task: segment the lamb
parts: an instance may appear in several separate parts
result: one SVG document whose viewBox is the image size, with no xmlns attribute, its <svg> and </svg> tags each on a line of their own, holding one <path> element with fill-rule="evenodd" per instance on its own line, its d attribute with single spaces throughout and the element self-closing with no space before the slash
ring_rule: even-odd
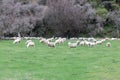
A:
<svg viewBox="0 0 120 80">
<path fill-rule="evenodd" d="M 30 42 L 32 42 L 32 40 L 27 40 L 25 43 L 26 45 Z"/>
<path fill-rule="evenodd" d="M 88 38 L 88 41 L 92 42 L 96 42 L 96 39 L 94 38 Z"/>
<path fill-rule="evenodd" d="M 26 43 L 28 49 L 28 47 L 31 47 L 29 46 L 35 47 L 35 43 L 30 40 Z"/>
<path fill-rule="evenodd" d="M 71 38 L 69 39 L 71 40 L 77 40 L 77 38 L 73 38 L 75 37 Z"/>
<path fill-rule="evenodd" d="M 51 37 L 53 38 L 49 38 L 46 40 L 51 41 L 55 38 Z"/>
<path fill-rule="evenodd" d="M 49 41 L 47 39 L 43 38 L 39 41 L 42 43 L 43 43 L 47 44 Z"/>
<path fill-rule="evenodd" d="M 94 42 L 90 42 L 90 46 L 95 46 L 97 44 Z"/>
<path fill-rule="evenodd" d="M 111 43 L 109 42 L 107 42 L 106 45 L 106 47 L 111 47 Z"/>
<path fill-rule="evenodd" d="M 85 44 L 85 41 L 81 41 L 80 44 L 82 46 L 86 45 Z"/>
<path fill-rule="evenodd" d="M 68 42 L 68 46 L 71 48 L 76 48 L 80 42 L 78 41 L 75 43 Z"/>
<path fill-rule="evenodd" d="M 103 42 L 104 42 L 107 40 L 105 39 L 100 40 Z"/>
<path fill-rule="evenodd" d="M 22 38 L 16 38 L 13 42 L 13 44 L 20 43 L 21 39 Z"/>
<path fill-rule="evenodd" d="M 55 47 L 55 42 L 49 42 L 46 44 L 50 47 Z"/>
<path fill-rule="evenodd" d="M 101 39 L 100 41 L 96 41 L 96 44 L 102 44 L 103 41 Z"/>
<path fill-rule="evenodd" d="M 89 47 L 90 46 L 90 42 L 86 41 L 84 41 L 84 45 Z"/>
<path fill-rule="evenodd" d="M 117 38 L 111 38 L 111 40 L 117 40 Z"/>
<path fill-rule="evenodd" d="M 86 41 L 81 41 L 80 44 L 82 46 L 86 46 L 91 47 L 96 45 L 96 43 L 95 42 L 91 42 L 84 40 Z"/>
<path fill-rule="evenodd" d="M 62 43 L 67 39 L 65 38 L 60 38 L 56 40 L 55 43 L 58 44 Z"/>
<path fill-rule="evenodd" d="M 80 44 L 82 46 L 90 46 L 90 42 L 89 42 L 85 40 L 83 41 L 81 41 Z"/>
</svg>

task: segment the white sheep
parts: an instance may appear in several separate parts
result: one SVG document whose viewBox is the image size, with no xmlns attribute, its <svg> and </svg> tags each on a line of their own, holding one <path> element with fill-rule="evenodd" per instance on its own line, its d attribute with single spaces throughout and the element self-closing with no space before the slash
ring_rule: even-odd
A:
<svg viewBox="0 0 120 80">
<path fill-rule="evenodd" d="M 55 43 L 58 44 L 62 43 L 67 39 L 65 38 L 60 38 L 56 40 Z"/>
<path fill-rule="evenodd" d="M 26 45 L 30 42 L 32 42 L 32 40 L 27 40 L 25 43 Z"/>
<path fill-rule="evenodd" d="M 88 41 L 92 42 L 96 42 L 96 39 L 94 38 L 88 38 Z"/>
<path fill-rule="evenodd" d="M 48 38 L 47 40 L 50 41 L 54 40 L 53 36 L 52 38 Z"/>
<path fill-rule="evenodd" d="M 90 42 L 90 45 L 91 47 L 96 45 L 96 43 L 94 42 Z"/>
<path fill-rule="evenodd" d="M 106 47 L 111 47 L 111 43 L 109 42 L 107 42 L 106 45 Z"/>
<path fill-rule="evenodd" d="M 68 46 L 71 48 L 76 48 L 80 42 L 78 41 L 74 43 L 68 42 Z"/>
<path fill-rule="evenodd" d="M 85 41 L 84 40 L 84 45 L 89 47 L 91 42 Z"/>
<path fill-rule="evenodd" d="M 60 38 L 59 40 L 58 38 L 55 42 L 56 44 L 60 44 L 61 42 Z"/>
<path fill-rule="evenodd" d="M 103 41 L 101 39 L 100 41 L 96 41 L 96 44 L 102 44 Z"/>
<path fill-rule="evenodd" d="M 47 39 L 43 38 L 39 41 L 42 43 L 43 43 L 47 44 L 49 41 Z"/>
<path fill-rule="evenodd" d="M 103 42 L 104 42 L 107 40 L 105 39 L 100 40 Z"/>
<path fill-rule="evenodd" d="M 35 43 L 31 41 L 30 40 L 27 44 L 27 48 L 31 46 L 34 47 L 35 47 Z"/>
<path fill-rule="evenodd" d="M 55 47 L 55 42 L 49 42 L 46 44 L 50 47 Z"/>
<path fill-rule="evenodd" d="M 80 44 L 80 46 L 84 46 L 85 45 L 85 41 L 81 41 Z"/>
<path fill-rule="evenodd" d="M 111 38 L 111 40 L 117 40 L 117 38 Z"/>
<path fill-rule="evenodd" d="M 22 38 L 16 38 L 13 42 L 13 44 L 20 43 L 21 39 Z"/>
</svg>

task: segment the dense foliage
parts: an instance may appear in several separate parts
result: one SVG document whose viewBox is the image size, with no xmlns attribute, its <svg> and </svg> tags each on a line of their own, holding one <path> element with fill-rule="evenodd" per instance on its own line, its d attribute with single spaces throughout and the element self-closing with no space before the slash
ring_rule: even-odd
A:
<svg viewBox="0 0 120 80">
<path fill-rule="evenodd" d="M 22 37 L 23 36 L 40 36 L 49 37 L 53 36 L 72 37 L 85 36 L 89 37 L 94 36 L 104 37 L 108 36 L 115 37 L 120 37 L 119 33 L 120 33 L 120 8 L 120 1 L 118 0 L 1 0 L 0 3 L 0 36 L 10 36 L 10 35 L 14 36 L 18 33 L 20 33 Z"/>
</svg>

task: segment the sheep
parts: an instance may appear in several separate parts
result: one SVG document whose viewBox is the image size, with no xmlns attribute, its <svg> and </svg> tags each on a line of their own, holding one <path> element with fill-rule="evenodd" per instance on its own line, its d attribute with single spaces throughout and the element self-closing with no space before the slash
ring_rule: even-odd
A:
<svg viewBox="0 0 120 80">
<path fill-rule="evenodd" d="M 79 44 L 82 46 L 90 46 L 90 42 L 85 40 L 83 42 L 82 40 Z"/>
<path fill-rule="evenodd" d="M 74 38 L 70 38 L 70 40 L 77 40 L 77 38 L 73 37 Z"/>
<path fill-rule="evenodd" d="M 106 45 L 106 47 L 111 47 L 111 43 L 109 42 L 107 42 Z"/>
<path fill-rule="evenodd" d="M 85 41 L 81 41 L 80 44 L 82 46 L 86 45 L 85 44 Z"/>
<path fill-rule="evenodd" d="M 31 46 L 34 47 L 35 47 L 35 43 L 31 41 L 27 43 L 27 48 Z"/>
<path fill-rule="evenodd" d="M 80 42 L 78 41 L 74 43 L 68 42 L 68 46 L 71 48 L 76 48 Z"/>
<path fill-rule="evenodd" d="M 22 38 L 16 38 L 13 42 L 13 44 L 20 43 L 21 39 Z"/>
<path fill-rule="evenodd" d="M 86 41 L 81 41 L 80 44 L 82 46 L 86 46 L 91 47 L 97 45 L 95 44 L 97 43 L 88 41 L 84 40 Z"/>
<path fill-rule="evenodd" d="M 96 42 L 96 39 L 94 38 L 88 38 L 88 41 L 92 42 Z"/>
<path fill-rule="evenodd" d="M 49 41 L 47 39 L 43 38 L 39 41 L 42 43 L 43 43 L 47 44 Z"/>
<path fill-rule="evenodd" d="M 91 47 L 96 45 L 96 43 L 94 42 L 90 42 L 90 45 Z"/>
<path fill-rule="evenodd" d="M 89 47 L 90 46 L 90 42 L 86 41 L 84 41 L 84 46 L 88 46 Z"/>
<path fill-rule="evenodd" d="M 58 44 L 62 43 L 67 39 L 65 38 L 60 38 L 56 40 L 55 43 Z"/>
<path fill-rule="evenodd" d="M 48 47 L 55 47 L 55 42 L 49 42 L 47 43 Z"/>
<path fill-rule="evenodd" d="M 96 41 L 96 44 L 102 44 L 103 41 L 101 39 L 100 41 Z"/>
<path fill-rule="evenodd" d="M 27 40 L 25 43 L 26 45 L 30 42 L 32 42 L 32 40 Z"/>
<path fill-rule="evenodd" d="M 51 37 L 53 38 L 49 38 L 46 40 L 51 41 L 55 38 Z"/>
<path fill-rule="evenodd" d="M 43 38 L 39 41 L 42 43 L 45 43 L 46 44 L 50 47 L 55 47 L 55 44 L 57 43 L 48 41 L 53 39 L 54 38 L 48 39 Z"/>
<path fill-rule="evenodd" d="M 68 45 L 70 48 L 76 48 L 78 46 L 76 45 L 78 44 L 69 42 Z"/>
<path fill-rule="evenodd" d="M 61 42 L 60 38 L 59 40 L 58 38 L 55 42 L 56 44 L 60 44 Z"/>
<path fill-rule="evenodd" d="M 77 39 L 82 40 L 84 39 L 81 37 Z"/>
<path fill-rule="evenodd" d="M 117 40 L 117 38 L 111 38 L 111 40 Z"/>
<path fill-rule="evenodd" d="M 105 38 L 105 40 L 111 40 L 109 38 Z"/>
<path fill-rule="evenodd" d="M 103 42 L 104 42 L 107 40 L 105 39 L 100 40 Z"/>
</svg>

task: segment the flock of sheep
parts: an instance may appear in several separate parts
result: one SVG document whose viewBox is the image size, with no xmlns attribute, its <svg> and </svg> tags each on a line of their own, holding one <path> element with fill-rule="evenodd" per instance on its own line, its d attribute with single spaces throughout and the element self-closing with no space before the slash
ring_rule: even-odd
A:
<svg viewBox="0 0 120 80">
<path fill-rule="evenodd" d="M 101 39 L 89 38 L 69 38 L 71 39 L 67 41 L 70 41 L 68 42 L 68 46 L 71 48 L 75 48 L 79 46 L 93 47 L 99 44 L 101 44 L 106 41 L 109 40 L 117 40 L 117 38 L 105 38 Z M 46 39 L 46 38 L 41 37 L 36 39 L 40 40 L 38 41 L 41 43 L 45 44 L 49 47 L 55 47 L 60 44 L 65 42 L 67 39 L 65 38 L 60 38 L 62 37 L 56 38 L 50 38 Z M 35 47 L 35 43 L 31 40 L 33 39 L 27 38 L 25 38 L 26 40 L 25 44 L 27 48 L 31 47 Z M 16 44 L 21 42 L 22 38 L 18 37 L 16 37 L 13 42 L 13 44 Z M 111 45 L 110 41 L 109 43 L 108 41 L 106 44 L 106 47 L 110 47 Z"/>
</svg>

